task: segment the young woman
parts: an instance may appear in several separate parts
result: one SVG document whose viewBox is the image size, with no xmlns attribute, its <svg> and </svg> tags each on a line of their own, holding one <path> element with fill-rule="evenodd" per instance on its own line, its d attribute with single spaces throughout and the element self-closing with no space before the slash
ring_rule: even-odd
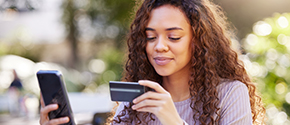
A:
<svg viewBox="0 0 290 125">
<path fill-rule="evenodd" d="M 200 124 L 204 125 L 215 124 L 224 125 L 235 124 L 239 125 L 258 124 L 263 124 L 263 118 L 265 111 L 262 104 L 261 99 L 255 92 L 256 88 L 251 82 L 242 64 L 238 59 L 237 53 L 231 49 L 231 36 L 224 16 L 220 8 L 207 0 L 145 0 L 137 11 L 135 18 L 131 26 L 129 37 L 127 43 L 129 51 L 124 80 L 134 82 L 139 81 L 139 84 L 146 86 L 156 91 L 150 91 L 138 97 L 131 103 L 120 103 L 111 124 L 136 124 L 165 125 Z"/>
<path fill-rule="evenodd" d="M 137 12 L 134 20 L 130 28 L 129 37 L 127 41 L 128 49 L 128 57 L 125 68 L 124 81 L 137 82 L 154 90 L 147 92 L 133 100 L 133 103 L 124 102 L 120 104 L 114 116 L 111 121 L 111 124 L 123 124 L 178 125 L 188 124 L 191 125 L 210 125 L 215 124 L 224 125 L 235 124 L 239 125 L 258 124 L 263 124 L 263 119 L 265 111 L 262 104 L 261 99 L 255 92 L 256 88 L 251 82 L 242 64 L 238 59 L 237 53 L 231 49 L 230 33 L 227 28 L 228 27 L 221 9 L 207 0 L 144 0 Z M 47 119 L 47 113 L 57 108 L 57 105 L 50 105 L 42 108 L 40 124 L 58 124 L 68 122 L 68 117 L 50 120 Z"/>
</svg>

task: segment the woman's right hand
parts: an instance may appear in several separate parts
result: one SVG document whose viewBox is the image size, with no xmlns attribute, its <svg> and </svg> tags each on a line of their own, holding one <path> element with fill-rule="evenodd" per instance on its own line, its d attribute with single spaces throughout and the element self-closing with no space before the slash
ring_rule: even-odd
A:
<svg viewBox="0 0 290 125">
<path fill-rule="evenodd" d="M 50 104 L 46 106 L 45 105 L 41 94 L 40 99 L 41 104 L 40 117 L 40 125 L 54 125 L 63 124 L 69 122 L 69 117 L 65 117 L 53 119 L 50 120 L 48 116 L 48 113 L 54 110 L 58 109 L 58 105 L 56 104 Z"/>
</svg>

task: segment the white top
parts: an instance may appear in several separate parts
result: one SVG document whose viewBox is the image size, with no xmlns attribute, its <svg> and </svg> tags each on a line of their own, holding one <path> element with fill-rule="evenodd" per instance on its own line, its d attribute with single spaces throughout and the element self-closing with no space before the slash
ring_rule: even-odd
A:
<svg viewBox="0 0 290 125">
<path fill-rule="evenodd" d="M 217 87 L 218 92 L 218 96 L 220 100 L 220 104 L 217 106 L 221 109 L 219 111 L 221 116 L 219 121 L 219 125 L 252 125 L 252 119 L 250 103 L 248 91 L 246 85 L 239 81 L 235 81 L 231 82 L 225 82 L 221 84 Z M 191 103 L 190 97 L 189 99 L 179 102 L 174 102 L 176 109 L 180 116 L 184 121 L 185 122 L 190 125 L 194 125 L 195 123 L 194 119 L 193 118 L 194 113 L 192 109 L 190 107 L 190 101 Z M 120 104 L 118 108 L 114 117 L 114 118 L 123 110 L 124 106 L 125 105 L 129 105 L 128 101 Z M 151 121 L 150 120 L 149 125 L 162 125 L 158 119 L 158 118 L 153 115 L 154 120 L 156 121 Z M 200 125 L 199 121 L 196 121 L 196 125 Z M 125 125 L 125 123 L 121 123 L 118 125 Z M 216 118 L 216 116 L 213 117 Z M 114 125 L 116 124 L 115 122 Z"/>
</svg>

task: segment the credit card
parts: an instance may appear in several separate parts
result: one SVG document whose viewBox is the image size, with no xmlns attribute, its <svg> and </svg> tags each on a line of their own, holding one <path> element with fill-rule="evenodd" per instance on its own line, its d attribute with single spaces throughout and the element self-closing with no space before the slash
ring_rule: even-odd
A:
<svg viewBox="0 0 290 125">
<path fill-rule="evenodd" d="M 135 98 L 145 93 L 145 86 L 139 85 L 139 83 L 137 82 L 128 82 L 114 81 L 110 81 L 109 84 L 110 88 L 110 92 L 111 100 L 114 101 L 128 102 L 132 102 Z"/>
</svg>

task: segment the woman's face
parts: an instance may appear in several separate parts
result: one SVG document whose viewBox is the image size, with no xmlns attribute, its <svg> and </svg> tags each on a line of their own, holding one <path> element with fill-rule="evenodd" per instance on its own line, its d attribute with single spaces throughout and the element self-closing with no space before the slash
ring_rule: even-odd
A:
<svg viewBox="0 0 290 125">
<path fill-rule="evenodd" d="M 176 74 L 184 75 L 184 73 L 189 73 L 190 64 L 189 64 L 191 57 L 191 52 L 192 30 L 190 25 L 188 22 L 186 17 L 183 12 L 179 9 L 170 5 L 164 5 L 152 10 L 150 14 L 149 22 L 146 28 L 147 41 L 146 50 L 147 55 L 150 62 L 158 74 L 162 76 L 170 76 Z"/>
</svg>

